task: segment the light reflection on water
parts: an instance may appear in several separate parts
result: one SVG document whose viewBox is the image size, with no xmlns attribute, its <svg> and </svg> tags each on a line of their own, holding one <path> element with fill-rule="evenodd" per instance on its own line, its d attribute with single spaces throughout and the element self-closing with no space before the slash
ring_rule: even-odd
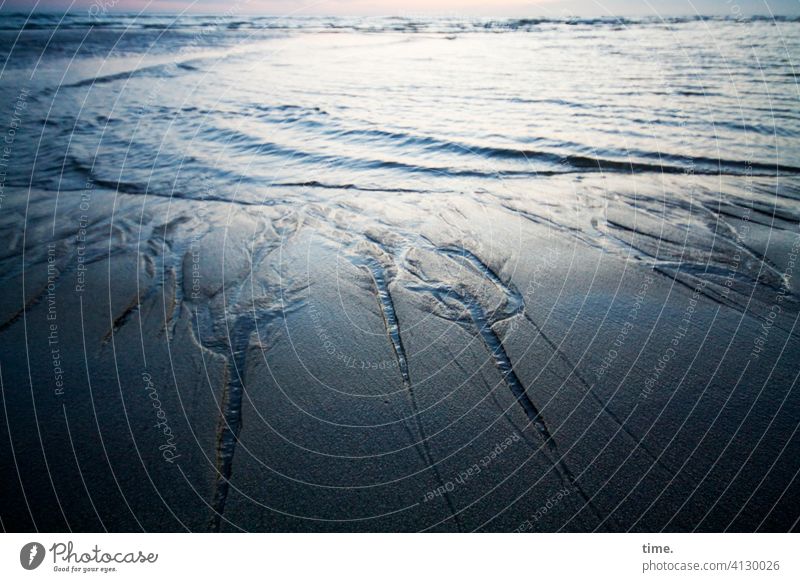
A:
<svg viewBox="0 0 800 582">
<path fill-rule="evenodd" d="M 9 184 L 66 189 L 80 189 L 90 172 L 97 183 L 130 192 L 193 197 L 200 179 L 211 179 L 222 196 L 272 197 L 267 186 L 305 184 L 429 192 L 492 188 L 498 176 L 510 181 L 554 173 L 623 172 L 758 174 L 795 173 L 800 116 L 792 64 L 800 55 L 798 21 L 584 21 L 577 23 L 521 21 L 295 20 L 235 19 L 214 24 L 193 16 L 176 22 L 166 17 L 109 20 L 87 32 L 85 19 L 71 18 L 56 31 L 41 60 L 38 53 L 54 29 L 40 16 L 11 48 L 16 31 L 2 31 L 2 52 L 12 54 L 2 79 L 2 100 L 9 103 L 23 84 L 34 91 L 23 129 L 25 149 L 9 173 Z"/>
</svg>

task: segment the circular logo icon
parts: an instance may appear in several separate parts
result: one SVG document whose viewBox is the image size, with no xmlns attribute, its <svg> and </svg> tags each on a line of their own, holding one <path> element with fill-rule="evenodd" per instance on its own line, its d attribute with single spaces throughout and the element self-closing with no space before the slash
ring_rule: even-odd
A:
<svg viewBox="0 0 800 582">
<path fill-rule="evenodd" d="M 35 542 L 30 542 L 23 546 L 20 552 L 20 562 L 23 568 L 27 570 L 32 570 L 38 567 L 43 561 L 45 557 L 45 549 L 42 544 Z"/>
</svg>

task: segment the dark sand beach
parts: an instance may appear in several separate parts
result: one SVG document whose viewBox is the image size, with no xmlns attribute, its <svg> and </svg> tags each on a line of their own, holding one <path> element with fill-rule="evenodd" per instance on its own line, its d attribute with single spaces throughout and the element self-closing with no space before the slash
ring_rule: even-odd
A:
<svg viewBox="0 0 800 582">
<path fill-rule="evenodd" d="M 80 42 L 85 29 L 63 27 L 43 53 L 40 30 L 4 33 L 3 105 L 7 114 L 26 88 L 5 176 L 0 221 L 1 524 L 8 531 L 605 531 L 787 531 L 797 528 L 800 460 L 798 292 L 800 201 L 797 89 L 787 63 L 798 56 L 798 22 L 688 21 L 528 25 L 526 30 L 470 31 L 443 24 L 411 32 L 390 28 L 367 33 L 347 23 L 341 33 L 300 29 L 219 30 L 186 49 L 196 34 L 190 24 L 135 31 L 100 27 Z M 650 54 L 667 72 L 633 68 Z M 575 48 L 567 63 L 552 60 L 565 44 Z M 743 57 L 753 49 L 761 57 L 759 70 Z M 589 69 L 577 64 L 595 50 L 600 54 Z"/>
</svg>

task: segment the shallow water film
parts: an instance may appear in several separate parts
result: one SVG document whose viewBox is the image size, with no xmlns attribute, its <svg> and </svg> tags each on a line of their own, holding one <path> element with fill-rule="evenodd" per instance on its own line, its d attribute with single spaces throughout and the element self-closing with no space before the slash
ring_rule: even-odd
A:
<svg viewBox="0 0 800 582">
<path fill-rule="evenodd" d="M 9 531 L 494 531 L 791 531 L 800 515 L 800 402 L 796 385 L 800 368 L 800 113 L 796 66 L 800 58 L 800 21 L 791 18 L 549 19 L 186 16 L 75 14 L 6 14 L 0 22 L 0 374 L 3 412 L 0 416 L 0 518 Z"/>
</svg>

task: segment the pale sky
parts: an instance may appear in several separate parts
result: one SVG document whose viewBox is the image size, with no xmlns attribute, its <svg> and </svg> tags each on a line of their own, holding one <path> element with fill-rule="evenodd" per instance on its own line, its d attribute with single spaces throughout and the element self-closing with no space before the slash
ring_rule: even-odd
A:
<svg viewBox="0 0 800 582">
<path fill-rule="evenodd" d="M 38 0 L 0 0 L 0 10 L 12 9 L 28 12 L 36 4 L 36 10 L 63 10 L 86 11 L 92 5 L 99 7 L 106 6 L 109 11 L 137 12 L 143 9 L 153 12 L 178 12 L 185 11 L 206 13 L 223 12 L 238 6 L 237 13 L 286 15 L 292 13 L 307 15 L 400 15 L 433 14 L 500 16 L 609 16 L 642 15 L 733 14 L 734 10 L 746 14 L 800 14 L 800 0 L 193 0 Z"/>
</svg>

